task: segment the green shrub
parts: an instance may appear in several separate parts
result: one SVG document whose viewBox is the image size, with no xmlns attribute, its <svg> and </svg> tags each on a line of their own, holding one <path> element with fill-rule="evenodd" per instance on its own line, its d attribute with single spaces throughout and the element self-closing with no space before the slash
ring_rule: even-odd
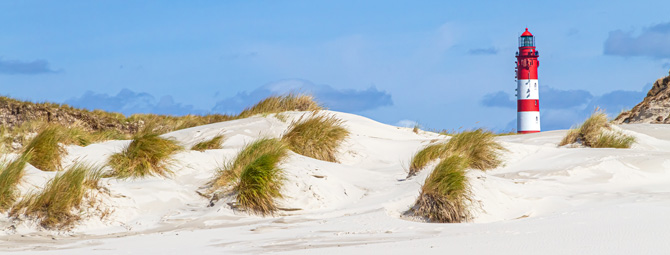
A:
<svg viewBox="0 0 670 255">
<path fill-rule="evenodd" d="M 80 218 L 79 213 L 75 211 L 81 208 L 83 199 L 87 194 L 89 190 L 97 188 L 100 177 L 101 168 L 93 167 L 80 164 L 75 164 L 63 173 L 57 175 L 47 183 L 45 187 L 41 192 L 28 195 L 17 204 L 10 212 L 10 216 L 18 218 L 22 215 L 29 218 L 36 219 L 42 227 L 49 229 L 64 229 L 69 227 Z"/>
<path fill-rule="evenodd" d="M 469 221 L 471 218 L 471 214 L 467 204 L 471 201 L 469 183 L 465 171 L 469 164 L 467 158 L 460 156 L 451 156 L 441 161 L 426 180 L 421 190 L 420 194 L 411 210 L 414 215 L 422 217 L 426 219 L 430 222 L 449 223 L 455 223 Z"/>
<path fill-rule="evenodd" d="M 288 145 L 291 150 L 299 154 L 321 160 L 332 162 L 337 162 L 336 154 L 337 149 L 349 134 L 349 131 L 342 126 L 342 121 L 334 116 L 313 114 L 306 119 L 301 118 L 291 123 L 289 130 L 282 138 Z"/>
<path fill-rule="evenodd" d="M 222 148 L 221 144 L 224 137 L 223 135 L 218 135 L 209 140 L 203 141 L 192 146 L 191 150 L 202 151 L 213 149 L 220 149 Z"/>
<path fill-rule="evenodd" d="M 120 178 L 136 178 L 155 175 L 164 176 L 171 174 L 171 171 L 167 167 L 170 162 L 170 157 L 182 148 L 173 140 L 163 138 L 156 134 L 142 134 L 135 137 L 132 141 L 122 152 L 114 154 L 109 158 L 108 163 L 113 170 L 111 175 Z"/>
<path fill-rule="evenodd" d="M 0 212 L 3 212 L 7 210 L 13 205 L 17 198 L 17 186 L 20 182 L 24 174 L 24 169 L 26 164 L 30 158 L 31 153 L 28 152 L 21 155 L 17 158 L 8 163 L 1 166 L 0 169 Z"/>
</svg>

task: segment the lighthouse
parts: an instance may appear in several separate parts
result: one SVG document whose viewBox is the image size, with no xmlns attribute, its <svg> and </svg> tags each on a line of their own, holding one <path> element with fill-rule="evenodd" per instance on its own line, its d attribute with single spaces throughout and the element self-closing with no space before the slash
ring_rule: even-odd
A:
<svg viewBox="0 0 670 255">
<path fill-rule="evenodd" d="M 540 132 L 539 94 L 538 81 L 539 53 L 536 50 L 534 36 L 526 29 L 519 38 L 519 48 L 516 54 L 516 73 L 517 87 L 516 91 L 517 99 L 517 132 L 521 134 Z"/>
</svg>

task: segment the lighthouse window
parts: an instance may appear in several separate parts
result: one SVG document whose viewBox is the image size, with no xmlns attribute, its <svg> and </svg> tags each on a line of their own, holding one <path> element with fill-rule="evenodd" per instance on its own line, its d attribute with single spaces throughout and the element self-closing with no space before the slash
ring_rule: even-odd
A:
<svg viewBox="0 0 670 255">
<path fill-rule="evenodd" d="M 533 43 L 533 37 L 531 36 L 522 36 L 521 39 L 521 45 L 519 46 L 523 47 L 530 46 L 534 46 Z"/>
</svg>

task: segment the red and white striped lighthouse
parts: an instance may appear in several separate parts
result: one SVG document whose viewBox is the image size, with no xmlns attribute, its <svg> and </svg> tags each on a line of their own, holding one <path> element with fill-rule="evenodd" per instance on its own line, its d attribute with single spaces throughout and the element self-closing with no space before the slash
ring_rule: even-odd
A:
<svg viewBox="0 0 670 255">
<path fill-rule="evenodd" d="M 516 63 L 517 95 L 517 132 L 522 134 L 540 132 L 539 92 L 538 83 L 538 71 L 539 63 L 538 59 L 539 55 L 535 48 L 535 43 L 534 36 L 526 29 L 519 38 L 519 49 L 516 55 L 517 60 Z"/>
</svg>

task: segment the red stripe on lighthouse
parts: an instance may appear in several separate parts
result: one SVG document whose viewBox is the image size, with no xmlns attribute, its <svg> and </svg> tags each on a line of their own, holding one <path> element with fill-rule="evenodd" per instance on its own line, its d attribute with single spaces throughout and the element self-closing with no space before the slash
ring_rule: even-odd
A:
<svg viewBox="0 0 670 255">
<path fill-rule="evenodd" d="M 538 79 L 538 75 L 537 70 L 536 68 L 524 69 L 523 68 L 518 70 L 517 79 L 519 80 Z M 535 61 L 533 62 L 537 62 L 539 61 Z"/>
<path fill-rule="evenodd" d="M 529 100 L 517 100 L 518 104 L 517 106 L 518 112 L 533 111 L 539 111 L 539 100 L 531 99 Z"/>
</svg>

